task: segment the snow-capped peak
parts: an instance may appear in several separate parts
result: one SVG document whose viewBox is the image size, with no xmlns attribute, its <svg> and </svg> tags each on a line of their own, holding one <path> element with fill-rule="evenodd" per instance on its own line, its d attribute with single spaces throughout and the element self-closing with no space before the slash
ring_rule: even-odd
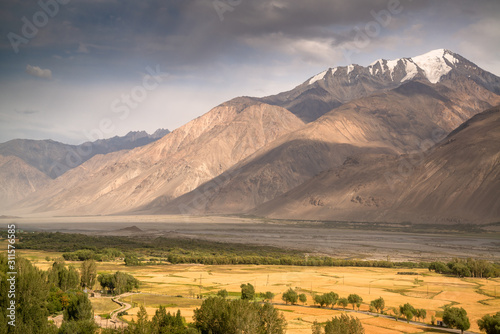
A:
<svg viewBox="0 0 500 334">
<path fill-rule="evenodd" d="M 324 78 L 328 71 L 329 70 L 326 70 L 318 74 L 309 80 L 309 84 L 313 84 L 313 83 L 318 81 Z"/>
<path fill-rule="evenodd" d="M 447 59 L 450 64 L 455 64 L 459 61 L 453 55 L 452 53 L 444 49 L 438 49 L 429 52 L 425 54 L 412 58 L 413 62 L 424 71 L 425 75 L 430 82 L 435 83 L 439 82 L 442 76 L 450 72 L 453 69 L 446 62 Z"/>
<path fill-rule="evenodd" d="M 379 59 L 367 66 L 364 71 L 371 76 L 386 75 L 385 73 L 389 71 L 389 76 L 392 81 L 397 80 L 402 82 L 410 80 L 414 78 L 419 74 L 424 76 L 433 84 L 439 82 L 442 77 L 450 72 L 460 61 L 456 58 L 454 53 L 445 49 L 437 49 L 415 57 L 409 58 L 402 58 L 393 60 Z M 329 70 L 326 70 L 309 79 L 309 85 L 326 78 Z M 341 68 L 346 69 L 346 74 L 350 83 L 349 74 L 355 69 L 354 65 L 349 65 Z M 332 68 L 332 75 L 339 68 Z"/>
</svg>

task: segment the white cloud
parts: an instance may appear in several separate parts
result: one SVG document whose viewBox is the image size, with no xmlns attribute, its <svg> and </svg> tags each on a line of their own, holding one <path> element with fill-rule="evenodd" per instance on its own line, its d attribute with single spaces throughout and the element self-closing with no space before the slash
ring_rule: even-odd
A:
<svg viewBox="0 0 500 334">
<path fill-rule="evenodd" d="M 52 77 L 52 73 L 50 69 L 43 69 L 39 67 L 35 66 L 32 66 L 28 64 L 26 67 L 26 73 L 41 78 L 47 79 L 51 79 Z"/>
<path fill-rule="evenodd" d="M 309 64 L 329 64 L 334 65 L 342 59 L 342 54 L 334 44 L 334 39 L 324 38 L 297 38 L 286 36 L 282 33 L 274 33 L 256 37 L 249 37 L 245 39 L 245 43 L 251 47 L 257 49 L 276 52 L 278 54 L 297 59 Z"/>
</svg>

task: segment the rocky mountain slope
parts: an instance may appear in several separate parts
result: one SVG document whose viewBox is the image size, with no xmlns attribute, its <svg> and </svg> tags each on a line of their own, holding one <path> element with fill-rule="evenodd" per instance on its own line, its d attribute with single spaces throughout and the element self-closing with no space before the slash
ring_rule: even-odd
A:
<svg viewBox="0 0 500 334">
<path fill-rule="evenodd" d="M 258 207 L 252 213 L 269 217 L 290 218 L 363 221 L 387 221 L 398 222 L 407 221 L 427 223 L 436 221 L 458 223 L 496 222 L 500 216 L 500 107 L 496 107 L 473 117 L 436 145 L 424 152 L 397 157 L 389 156 L 353 156 L 341 166 L 320 174 L 283 195 Z"/>
<path fill-rule="evenodd" d="M 97 156 L 55 180 L 50 187 L 26 199 L 23 205 L 28 205 L 36 211 L 60 211 L 83 214 L 108 213 L 118 212 L 146 204 L 161 196 L 169 200 L 194 189 L 203 183 L 221 174 L 233 165 L 284 134 L 302 127 L 304 123 L 287 110 L 280 107 L 268 105 L 246 98 L 239 98 L 220 105 L 204 115 L 179 128 L 155 143 L 127 152 L 118 152 L 101 156 Z"/>
<path fill-rule="evenodd" d="M 286 136 L 259 151 L 213 181 L 216 186 L 203 187 L 192 192 L 165 205 L 165 201 L 152 202 L 145 210 L 157 213 L 191 213 L 195 214 L 208 213 L 237 213 L 246 212 L 282 194 L 306 181 L 323 171 L 340 166 L 350 157 L 375 153 L 397 155 L 412 152 L 418 152 L 431 146 L 482 109 L 500 103 L 500 97 L 480 86 L 471 80 L 464 79 L 458 84 L 445 83 L 435 84 L 418 80 L 408 82 L 393 90 L 376 94 L 347 103 L 335 109 L 301 129 Z"/>
</svg>

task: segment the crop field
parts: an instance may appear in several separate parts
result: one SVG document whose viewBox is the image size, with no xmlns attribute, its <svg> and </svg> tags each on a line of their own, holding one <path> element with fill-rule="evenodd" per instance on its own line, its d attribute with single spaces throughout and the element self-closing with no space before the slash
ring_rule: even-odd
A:
<svg viewBox="0 0 500 334">
<path fill-rule="evenodd" d="M 255 265 L 177 265 L 129 266 L 116 262 L 98 262 L 98 273 L 110 273 L 120 271 L 131 274 L 142 283 L 138 293 L 122 299 L 134 305 L 125 319 L 132 320 L 141 304 L 145 305 L 149 315 L 153 316 L 156 309 L 161 305 L 165 306 L 169 312 L 175 312 L 179 309 L 187 321 L 191 321 L 194 309 L 201 305 L 201 300 L 196 298 L 200 294 L 204 296 L 215 295 L 218 290 L 225 289 L 229 292 L 229 298 L 238 298 L 240 294 L 240 284 L 251 283 L 255 288 L 257 293 L 270 291 L 276 294 L 273 300 L 274 306 L 282 311 L 288 322 L 288 333 L 310 333 L 313 320 L 323 322 L 343 311 L 313 307 L 312 295 L 334 291 L 341 297 L 346 297 L 353 292 L 364 298 L 360 310 L 369 311 L 369 302 L 379 297 L 384 297 L 387 314 L 393 314 L 389 309 L 407 303 L 427 310 L 426 324 L 430 322 L 433 315 L 439 320 L 444 306 L 451 305 L 466 308 L 471 322 L 471 331 L 479 332 L 476 321 L 484 315 L 497 312 L 500 308 L 500 279 L 483 279 L 448 277 L 431 272 L 426 269 L 411 269 L 419 275 L 399 275 L 401 269 L 377 268 L 271 266 Z M 358 313 L 352 313 L 362 321 L 367 334 L 386 333 L 437 333 L 424 327 Z M 285 305 L 281 299 L 281 294 L 291 287 L 299 293 L 305 293 L 308 299 L 305 305 Z M 56 258 L 58 254 L 39 251 L 22 250 L 23 256 L 29 256 L 39 268 L 47 269 L 51 262 L 46 260 L 46 256 Z M 97 301 L 94 297 L 92 303 L 96 309 L 96 314 L 107 313 L 113 309 L 112 302 Z M 80 262 L 66 262 L 78 268 Z"/>
<path fill-rule="evenodd" d="M 382 296 L 385 300 L 386 308 L 397 307 L 407 302 L 418 308 L 427 309 L 426 323 L 430 323 L 432 314 L 439 318 L 445 305 L 452 305 L 465 308 L 470 318 L 472 331 L 479 331 L 476 321 L 484 315 L 498 311 L 500 307 L 500 298 L 494 295 L 496 288 L 500 293 L 500 279 L 463 279 L 439 275 L 424 269 L 414 270 L 420 275 L 398 275 L 398 269 L 376 268 L 349 268 L 266 266 L 222 266 L 176 265 L 175 266 L 121 267 L 142 282 L 141 292 L 145 295 L 146 306 L 156 306 L 163 303 L 160 295 L 182 295 L 186 297 L 192 297 L 199 294 L 206 295 L 214 294 L 222 288 L 230 292 L 230 297 L 238 297 L 241 283 L 252 283 L 258 292 L 270 291 L 276 294 L 273 303 L 282 304 L 281 294 L 290 287 L 308 296 L 307 304 L 294 306 L 276 305 L 279 309 L 283 310 L 289 324 L 287 333 L 310 333 L 310 327 L 313 320 L 325 321 L 340 312 L 312 306 L 312 294 L 333 291 L 344 297 L 354 292 L 363 298 L 363 304 L 360 309 L 368 312 L 370 301 Z M 403 323 L 361 314 L 354 314 L 364 323 L 367 333 L 423 333 L 425 329 Z M 192 312 L 186 312 L 186 306 L 171 306 L 168 311 L 176 311 L 179 307 L 188 320 L 192 316 Z M 165 297 L 164 306 L 172 303 L 171 299 Z M 150 313 L 154 315 L 154 308 L 149 308 Z M 141 303 L 140 294 L 135 301 Z M 134 314 L 137 309 L 132 309 L 130 314 Z M 118 269 L 112 264 L 112 270 Z M 101 269 L 108 269 L 105 264 Z"/>
</svg>

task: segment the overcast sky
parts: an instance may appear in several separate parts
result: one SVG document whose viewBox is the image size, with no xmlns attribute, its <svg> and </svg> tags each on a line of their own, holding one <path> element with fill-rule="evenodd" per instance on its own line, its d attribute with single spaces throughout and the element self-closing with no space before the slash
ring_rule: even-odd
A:
<svg viewBox="0 0 500 334">
<path fill-rule="evenodd" d="M 79 143 L 92 139 L 122 135 L 133 130 L 145 130 L 151 133 L 158 128 L 174 129 L 208 111 L 213 107 L 236 96 L 265 96 L 291 89 L 327 68 L 355 63 L 366 65 L 379 58 L 391 59 L 415 56 L 437 48 L 447 48 L 462 55 L 488 71 L 500 76 L 500 1 L 426 0 L 365 0 L 173 0 L 144 1 L 130 0 L 48 0 L 33 1 L 2 0 L 0 6 L 0 143 L 14 138 L 51 139 L 68 143 Z"/>
</svg>

